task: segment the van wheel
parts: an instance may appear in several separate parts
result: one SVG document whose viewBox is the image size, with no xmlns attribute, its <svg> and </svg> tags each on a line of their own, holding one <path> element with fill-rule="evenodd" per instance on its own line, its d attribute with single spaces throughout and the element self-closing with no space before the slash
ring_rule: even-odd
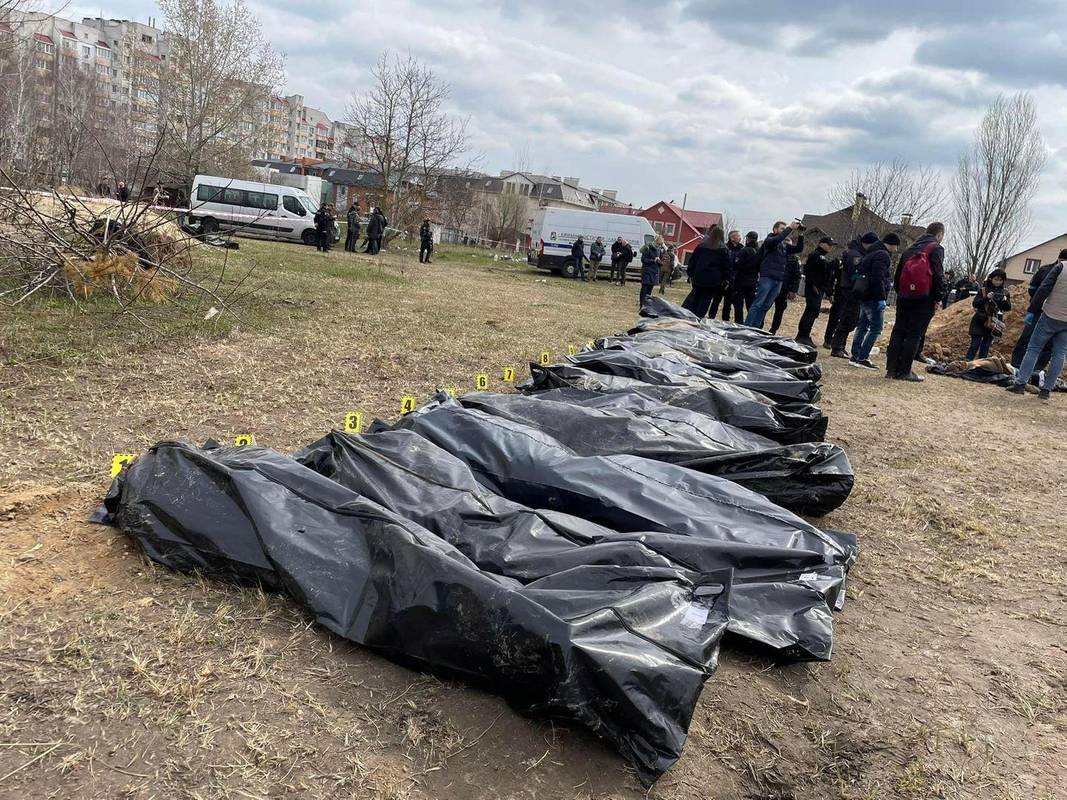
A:
<svg viewBox="0 0 1067 800">
<path fill-rule="evenodd" d="M 310 246 L 316 246 L 318 242 L 318 236 L 317 231 L 310 229 L 306 229 L 302 232 L 301 236 L 303 243 Z"/>
<path fill-rule="evenodd" d="M 218 221 L 213 218 L 208 217 L 201 220 L 200 224 L 201 230 L 204 234 L 214 234 L 218 233 L 220 227 Z"/>
<path fill-rule="evenodd" d="M 564 261 L 560 271 L 561 275 L 566 278 L 573 279 L 576 275 L 577 272 L 574 260 L 569 258 Z"/>
</svg>

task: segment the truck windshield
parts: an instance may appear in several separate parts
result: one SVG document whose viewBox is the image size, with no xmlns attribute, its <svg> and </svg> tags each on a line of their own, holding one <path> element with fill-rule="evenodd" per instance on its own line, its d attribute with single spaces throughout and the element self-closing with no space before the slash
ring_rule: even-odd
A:
<svg viewBox="0 0 1067 800">
<path fill-rule="evenodd" d="M 317 211 L 317 207 L 314 204 L 310 197 L 306 195 L 299 195 L 300 201 L 309 212 L 313 214 Z"/>
</svg>

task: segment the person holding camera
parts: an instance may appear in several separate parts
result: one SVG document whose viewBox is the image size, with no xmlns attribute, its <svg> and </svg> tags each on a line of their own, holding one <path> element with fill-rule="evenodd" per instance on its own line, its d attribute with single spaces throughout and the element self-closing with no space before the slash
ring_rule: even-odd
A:
<svg viewBox="0 0 1067 800">
<path fill-rule="evenodd" d="M 771 233 L 765 239 L 760 249 L 759 277 L 756 288 L 755 297 L 744 324 L 750 327 L 762 328 L 768 311 L 774 304 L 782 288 L 788 268 L 788 256 L 801 254 L 804 244 L 803 235 L 798 236 L 796 244 L 790 244 L 790 238 L 793 234 L 804 230 L 799 220 L 795 220 L 790 226 L 783 221 L 776 222 Z"/>
<path fill-rule="evenodd" d="M 788 303 L 796 299 L 801 275 L 801 268 L 798 256 L 792 254 L 787 256 L 786 269 L 778 296 L 775 300 L 770 332 L 773 336 L 778 333 Z"/>
<path fill-rule="evenodd" d="M 632 261 L 634 257 L 634 252 L 632 247 L 622 236 L 618 236 L 616 242 L 611 245 L 611 270 L 610 281 L 613 283 L 617 281 L 620 285 L 624 285 L 626 278 L 626 270 L 628 266 Z"/>
<path fill-rule="evenodd" d="M 978 295 L 974 298 L 973 305 L 976 310 L 970 322 L 969 331 L 971 342 L 966 358 L 970 360 L 987 357 L 994 338 L 1001 336 L 1004 330 L 1003 312 L 1011 310 L 1011 301 L 1005 287 L 1006 272 L 1000 268 L 992 271 L 984 283 Z"/>
</svg>

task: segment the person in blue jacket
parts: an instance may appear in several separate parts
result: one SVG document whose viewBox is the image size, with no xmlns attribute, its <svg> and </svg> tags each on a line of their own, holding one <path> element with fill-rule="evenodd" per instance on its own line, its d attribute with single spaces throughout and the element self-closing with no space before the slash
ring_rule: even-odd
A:
<svg viewBox="0 0 1067 800">
<path fill-rule="evenodd" d="M 850 361 L 851 366 L 873 370 L 879 369 L 868 358 L 883 327 L 885 310 L 892 283 L 893 271 L 892 254 L 896 252 L 901 242 L 898 234 L 890 233 L 869 247 L 859 266 L 858 276 L 854 285 L 854 291 L 859 301 L 860 312 L 853 343 Z"/>
<path fill-rule="evenodd" d="M 775 223 L 771 234 L 766 237 L 761 248 L 760 255 L 759 277 L 754 301 L 745 320 L 747 326 L 759 328 L 763 327 L 767 311 L 772 307 L 781 289 L 788 268 L 787 259 L 789 255 L 797 255 L 803 251 L 804 241 L 802 234 L 795 244 L 789 244 L 789 238 L 800 228 L 799 221 L 789 225 L 782 221 Z"/>
<path fill-rule="evenodd" d="M 650 295 L 660 279 L 660 259 L 666 248 L 664 241 L 661 236 L 657 236 L 655 240 L 641 247 L 640 254 L 642 268 L 641 279 L 641 286 L 639 298 L 639 308 L 643 306 L 646 298 Z"/>
<path fill-rule="evenodd" d="M 776 334 L 781 325 L 783 316 L 789 302 L 796 299 L 801 275 L 801 270 L 799 259 L 794 255 L 788 255 L 787 260 L 787 268 L 777 297 L 774 303 L 774 310 L 770 330 L 771 335 Z"/>
</svg>

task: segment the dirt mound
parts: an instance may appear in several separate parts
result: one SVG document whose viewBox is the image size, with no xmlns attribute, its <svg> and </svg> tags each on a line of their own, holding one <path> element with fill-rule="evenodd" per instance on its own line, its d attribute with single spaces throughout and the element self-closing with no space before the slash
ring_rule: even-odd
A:
<svg viewBox="0 0 1067 800">
<path fill-rule="evenodd" d="M 965 356 L 970 344 L 969 325 L 975 310 L 971 302 L 965 300 L 950 305 L 947 309 L 939 310 L 930 324 L 925 343 L 924 354 L 940 361 L 960 359 Z M 1002 336 L 993 340 L 991 352 L 1010 358 L 1012 350 L 1024 328 L 1024 318 L 1030 301 L 1025 284 L 1008 288 L 1013 310 L 1004 313 L 1005 330 Z"/>
</svg>

